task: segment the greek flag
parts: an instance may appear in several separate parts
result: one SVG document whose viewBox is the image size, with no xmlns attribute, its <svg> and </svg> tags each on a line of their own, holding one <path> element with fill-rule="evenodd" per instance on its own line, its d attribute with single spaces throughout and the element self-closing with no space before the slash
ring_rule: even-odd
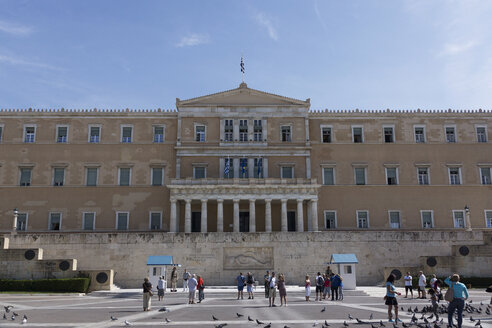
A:
<svg viewBox="0 0 492 328">
<path fill-rule="evenodd" d="M 246 159 L 242 159 L 242 164 L 241 162 L 242 170 L 242 174 L 244 175 L 246 171 Z"/>
<path fill-rule="evenodd" d="M 241 64 L 240 62 L 241 71 L 244 75 L 245 72 L 245 69 L 243 57 L 241 57 Z"/>
<path fill-rule="evenodd" d="M 230 158 L 229 158 L 225 159 L 224 173 L 224 177 L 228 177 L 229 176 L 230 164 Z"/>
</svg>

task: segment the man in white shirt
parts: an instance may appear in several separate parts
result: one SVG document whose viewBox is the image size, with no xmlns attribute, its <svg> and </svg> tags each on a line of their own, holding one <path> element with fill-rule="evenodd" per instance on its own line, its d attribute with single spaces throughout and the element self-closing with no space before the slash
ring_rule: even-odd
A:
<svg viewBox="0 0 492 328">
<path fill-rule="evenodd" d="M 274 303 L 276 295 L 276 289 L 277 285 L 275 273 L 276 272 L 272 272 L 272 275 L 269 282 L 269 307 L 274 307 L 276 306 Z"/>
<path fill-rule="evenodd" d="M 408 294 L 409 289 L 410 290 L 411 296 L 412 299 L 413 297 L 413 290 L 412 277 L 409 272 L 408 271 L 406 276 L 404 276 L 405 286 L 405 293 L 406 293 L 404 298 L 407 298 Z"/>
<path fill-rule="evenodd" d="M 426 281 L 426 277 L 423 273 L 422 271 L 419 272 L 418 291 L 418 297 L 424 299 L 426 299 L 426 293 L 425 288 L 427 283 Z M 422 293 L 422 297 L 421 295 Z"/>
<path fill-rule="evenodd" d="M 195 296 L 196 287 L 198 283 L 196 279 L 196 274 L 192 274 L 194 275 L 192 276 L 188 279 L 187 280 L 189 292 L 189 303 L 187 304 L 195 304 L 194 300 Z"/>
<path fill-rule="evenodd" d="M 185 268 L 183 276 L 183 292 L 185 292 L 188 288 L 188 281 L 191 277 L 191 275 L 187 270 L 186 268 Z"/>
</svg>

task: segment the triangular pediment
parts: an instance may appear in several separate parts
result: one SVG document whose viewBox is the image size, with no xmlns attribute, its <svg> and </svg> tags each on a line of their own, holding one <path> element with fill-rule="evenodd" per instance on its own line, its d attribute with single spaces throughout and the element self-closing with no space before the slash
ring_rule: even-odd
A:
<svg viewBox="0 0 492 328">
<path fill-rule="evenodd" d="M 182 107 L 204 107 L 215 106 L 219 107 L 238 106 L 296 106 L 309 107 L 310 103 L 308 99 L 304 101 L 272 94 L 249 88 L 242 82 L 239 88 L 186 100 L 177 99 L 176 104 L 177 108 Z"/>
</svg>

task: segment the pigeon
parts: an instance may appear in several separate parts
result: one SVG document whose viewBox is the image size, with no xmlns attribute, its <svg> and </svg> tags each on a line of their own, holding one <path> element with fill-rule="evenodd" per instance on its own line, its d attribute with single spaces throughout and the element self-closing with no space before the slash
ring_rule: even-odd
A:
<svg viewBox="0 0 492 328">
<path fill-rule="evenodd" d="M 252 319 L 249 315 L 248 317 L 248 321 L 254 321 L 254 319 Z"/>
<path fill-rule="evenodd" d="M 165 319 L 166 323 L 170 323 L 172 321 L 166 317 Z"/>
<path fill-rule="evenodd" d="M 373 313 L 371 313 L 369 319 L 370 320 L 374 319 L 373 318 Z"/>
<path fill-rule="evenodd" d="M 410 326 L 408 325 L 403 322 L 402 325 L 404 328 L 408 328 Z"/>
<path fill-rule="evenodd" d="M 126 326 L 128 326 L 133 325 L 127 320 L 124 321 L 124 322 Z"/>
<path fill-rule="evenodd" d="M 218 321 L 220 319 L 216 318 L 213 314 L 212 317 L 212 318 L 214 321 Z"/>
<path fill-rule="evenodd" d="M 350 315 L 352 314 L 348 314 L 348 316 L 349 320 L 353 320 L 354 318 Z"/>
<path fill-rule="evenodd" d="M 290 328 L 290 327 L 286 325 L 285 324 L 283 328 Z"/>
<path fill-rule="evenodd" d="M 15 320 L 16 316 L 15 318 L 15 315 L 12 315 L 11 320 Z"/>
<path fill-rule="evenodd" d="M 27 317 L 25 314 L 22 321 L 22 324 L 26 324 L 27 322 Z"/>
<path fill-rule="evenodd" d="M 6 314 L 4 312 L 3 319 L 6 320 L 7 319 Z"/>
<path fill-rule="evenodd" d="M 425 318 L 423 318 L 423 320 L 426 324 L 430 322 Z"/>
<path fill-rule="evenodd" d="M 9 305 L 8 306 L 4 306 L 5 312 L 8 313 L 10 312 L 10 308 L 13 308 L 13 306 Z"/>
<path fill-rule="evenodd" d="M 397 323 L 393 322 L 393 328 L 397 328 L 398 327 Z"/>
<path fill-rule="evenodd" d="M 325 320 L 324 324 L 327 328 L 328 327 L 330 326 L 327 321 L 328 320 Z"/>
<path fill-rule="evenodd" d="M 170 310 L 168 308 L 164 307 L 161 308 L 157 311 L 160 312 L 167 312 Z"/>
<path fill-rule="evenodd" d="M 481 320 L 479 319 L 475 325 L 476 326 L 480 326 L 481 324 Z"/>
<path fill-rule="evenodd" d="M 324 308 L 320 311 L 322 312 L 325 312 L 326 311 L 326 307 L 322 307 Z"/>
<path fill-rule="evenodd" d="M 472 322 L 473 322 L 475 321 L 476 320 L 471 317 L 473 316 L 470 316 L 469 320 Z"/>
<path fill-rule="evenodd" d="M 264 324 L 264 322 L 262 322 L 257 319 L 256 318 L 256 323 L 259 324 Z"/>
<path fill-rule="evenodd" d="M 236 314 L 238 318 L 245 316 L 243 314 L 237 313 Z"/>
<path fill-rule="evenodd" d="M 384 322 L 383 324 L 382 320 L 380 320 L 380 323 L 379 323 L 381 327 L 385 327 Z"/>
<path fill-rule="evenodd" d="M 271 323 L 267 324 L 269 325 L 264 326 L 264 328 L 271 328 Z"/>
<path fill-rule="evenodd" d="M 371 324 L 371 328 L 378 328 L 373 324 Z"/>
<path fill-rule="evenodd" d="M 358 318 L 355 318 L 357 322 L 358 323 L 360 324 L 365 323 L 363 321 Z"/>
<path fill-rule="evenodd" d="M 349 326 L 350 325 L 345 322 L 347 321 L 344 321 L 343 325 L 346 327 L 347 327 Z"/>
<path fill-rule="evenodd" d="M 418 312 L 418 307 L 417 306 L 415 307 L 413 312 Z"/>
<path fill-rule="evenodd" d="M 434 315 L 435 314 L 431 314 L 428 318 L 427 316 L 427 319 L 432 319 Z"/>
<path fill-rule="evenodd" d="M 316 327 L 318 324 L 318 322 L 314 322 L 312 326 L 312 327 Z"/>
<path fill-rule="evenodd" d="M 401 307 L 401 311 L 404 311 L 404 309 L 402 305 Z"/>
<path fill-rule="evenodd" d="M 112 316 L 110 316 L 110 318 L 113 322 L 114 321 L 118 320 L 116 317 Z"/>
<path fill-rule="evenodd" d="M 435 322 L 433 327 L 436 328 L 441 328 L 438 324 L 437 326 L 437 322 L 436 324 Z"/>
<path fill-rule="evenodd" d="M 469 304 L 472 304 L 473 300 L 471 300 L 470 299 Z"/>
<path fill-rule="evenodd" d="M 227 326 L 227 323 L 221 323 L 223 324 L 215 325 L 215 328 L 224 328 L 222 327 Z"/>
</svg>

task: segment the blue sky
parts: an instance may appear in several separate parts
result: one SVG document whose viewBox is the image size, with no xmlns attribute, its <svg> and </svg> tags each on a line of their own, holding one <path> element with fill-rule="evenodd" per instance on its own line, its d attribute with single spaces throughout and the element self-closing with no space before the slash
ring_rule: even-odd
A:
<svg viewBox="0 0 492 328">
<path fill-rule="evenodd" d="M 312 109 L 448 109 L 492 109 L 492 1 L 485 0 L 441 1 L 416 0 L 280 1 L 202 1 L 125 1 L 121 0 L 73 1 L 66 0 L 50 1 L 0 0 L 0 108 L 158 108 L 175 109 L 175 98 L 185 99 L 235 88 L 241 83 L 240 58 L 244 54 L 246 69 L 245 79 L 249 87 L 298 99 L 311 98 Z"/>
</svg>

